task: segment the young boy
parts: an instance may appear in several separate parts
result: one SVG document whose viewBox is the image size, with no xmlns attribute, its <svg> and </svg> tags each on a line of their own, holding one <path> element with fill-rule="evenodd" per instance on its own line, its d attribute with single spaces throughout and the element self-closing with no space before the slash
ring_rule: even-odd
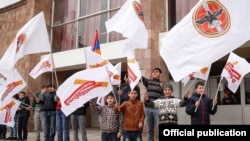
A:
<svg viewBox="0 0 250 141">
<path fill-rule="evenodd" d="M 191 115 L 191 125 L 210 125 L 210 114 L 213 115 L 217 112 L 217 99 L 213 99 L 213 100 L 206 96 L 206 94 L 204 94 L 204 83 L 200 81 L 198 81 L 195 85 L 195 91 L 189 99 L 186 107 L 186 113 L 189 115 Z M 214 108 L 213 106 L 214 104 Z"/>
<path fill-rule="evenodd" d="M 18 118 L 17 119 L 18 131 L 17 129 L 18 133 L 18 140 L 27 141 L 28 133 L 27 127 L 28 123 L 28 118 L 29 120 L 30 113 L 29 109 L 30 109 L 28 105 L 30 105 L 30 101 L 28 96 L 25 95 L 27 94 L 23 91 L 22 91 L 18 93 L 20 94 L 19 95 L 18 100 L 22 102 L 21 103 L 17 110 L 18 114 L 17 115 Z"/>
<path fill-rule="evenodd" d="M 116 104 L 114 109 L 115 113 L 117 113 L 122 112 L 124 116 L 123 129 L 123 140 L 128 141 L 142 141 L 142 132 L 145 116 L 144 111 L 144 107 L 143 102 L 140 101 L 135 98 L 139 95 L 139 88 L 137 85 L 134 89 L 129 92 L 129 100 L 124 102 L 123 103 L 122 105 Z"/>
<path fill-rule="evenodd" d="M 172 97 L 173 89 L 173 88 L 171 84 L 170 83 L 166 83 L 163 85 L 164 97 L 158 99 L 152 102 L 152 103 L 154 106 L 154 108 L 159 108 L 159 125 L 176 125 L 178 124 L 177 109 L 179 107 L 184 107 L 187 103 L 188 97 L 188 93 L 185 93 L 183 100 L 180 99 L 173 96 Z M 145 99 L 145 101 L 148 101 L 148 97 L 146 94 Z"/>
<path fill-rule="evenodd" d="M 160 68 L 154 68 L 152 71 L 151 75 L 151 79 L 148 79 L 144 77 L 142 77 L 142 82 L 145 87 L 146 87 L 147 93 L 143 95 L 148 95 L 148 100 L 146 101 L 144 101 L 145 107 L 145 112 L 147 128 L 147 141 L 154 141 L 154 136 L 155 126 L 157 129 L 159 120 L 158 121 L 159 115 L 159 109 L 153 107 L 152 102 L 153 101 L 164 96 L 163 94 L 162 83 L 160 79 L 161 75 L 162 72 Z"/>
<path fill-rule="evenodd" d="M 115 113 L 114 111 L 114 107 L 116 102 L 115 99 L 114 94 L 110 93 L 107 95 L 106 96 L 106 102 L 107 104 L 103 106 L 95 106 L 95 104 L 93 104 L 93 101 L 90 101 L 90 104 L 91 108 L 97 110 L 100 116 L 100 121 L 101 137 L 101 141 L 119 141 L 120 136 L 121 138 L 122 124 L 122 114 L 118 112 L 119 113 Z"/>
</svg>

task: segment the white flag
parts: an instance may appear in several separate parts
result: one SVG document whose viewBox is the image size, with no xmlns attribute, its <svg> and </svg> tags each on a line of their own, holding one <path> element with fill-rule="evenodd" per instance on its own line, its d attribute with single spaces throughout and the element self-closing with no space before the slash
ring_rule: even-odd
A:
<svg viewBox="0 0 250 141">
<path fill-rule="evenodd" d="M 211 65 L 210 66 L 204 67 L 200 69 L 197 71 L 191 73 L 187 76 L 182 79 L 182 82 L 184 86 L 185 88 L 185 86 L 192 77 L 197 78 L 199 78 L 203 80 L 207 81 L 208 76 L 209 76 Z"/>
<path fill-rule="evenodd" d="M 193 76 L 195 72 L 191 73 L 182 79 L 182 81 L 181 81 L 184 87 L 186 86 L 186 85 Z"/>
<path fill-rule="evenodd" d="M 61 101 L 62 107 L 61 109 L 64 113 L 67 116 L 85 103 L 89 101 L 89 100 L 98 96 L 101 94 L 104 95 L 109 93 L 112 89 L 112 84 L 110 83 L 108 73 L 106 67 L 97 67 L 99 68 L 88 69 L 81 71 L 78 72 L 69 77 L 68 79 L 64 81 L 62 85 L 60 85 L 56 92 Z"/>
<path fill-rule="evenodd" d="M 86 68 L 89 69 L 100 67 L 102 67 L 106 66 L 108 70 L 109 75 L 112 82 L 112 80 L 114 75 L 118 73 L 116 69 L 109 61 L 105 59 L 100 55 L 92 51 L 85 49 L 84 52 L 85 50 L 86 64 Z"/>
<path fill-rule="evenodd" d="M 246 59 L 240 57 L 232 52 L 231 52 L 229 56 L 228 60 L 222 72 L 221 77 L 223 77 L 227 80 L 228 84 L 228 88 L 233 92 L 235 93 L 237 90 L 242 80 L 246 74 L 250 72 L 250 65 L 246 60 Z"/>
<path fill-rule="evenodd" d="M 121 8 L 112 18 L 105 22 L 106 26 L 107 32 L 115 31 L 120 33 L 124 36 L 122 37 L 128 38 L 129 41 L 134 49 L 137 48 L 143 48 L 143 49 L 147 48 L 148 42 L 148 33 L 144 23 L 144 14 L 143 14 L 141 5 L 140 0 L 127 0 L 126 2 Z"/>
<path fill-rule="evenodd" d="M 18 60 L 26 55 L 31 54 L 45 52 L 51 52 L 50 44 L 49 41 L 48 34 L 44 17 L 44 13 L 40 12 L 39 14 L 34 17 L 19 30 L 14 39 L 4 54 L 0 61 L 0 68 L 8 70 L 13 69 L 15 65 Z"/>
<path fill-rule="evenodd" d="M 120 62 L 118 63 L 114 66 L 116 68 L 117 72 L 117 74 L 114 74 L 112 81 L 112 84 L 115 85 L 120 85 L 121 81 L 121 64 L 123 63 Z"/>
<path fill-rule="evenodd" d="M 100 106 L 104 106 L 105 104 L 105 98 L 106 94 L 104 95 L 98 96 L 96 103 L 97 104 Z"/>
<path fill-rule="evenodd" d="M 43 57 L 40 61 L 31 71 L 29 75 L 34 79 L 35 79 L 40 75 L 46 72 L 52 72 L 53 70 L 53 65 L 52 60 L 51 56 L 52 58 L 51 54 L 48 54 L 44 56 Z"/>
<path fill-rule="evenodd" d="M 29 74 L 33 79 L 35 79 L 40 75 L 46 72 L 52 72 L 54 67 L 53 66 L 52 60 L 51 56 L 52 58 L 51 54 L 48 54 L 44 56 L 43 57 L 40 61 L 32 70 Z"/>
<path fill-rule="evenodd" d="M 210 71 L 211 67 L 211 65 L 210 65 L 206 67 L 204 67 L 200 69 L 194 73 L 193 77 L 202 79 L 203 80 L 207 81 Z"/>
<path fill-rule="evenodd" d="M 11 99 L 3 101 L 1 101 L 0 106 L 0 124 L 6 125 L 10 127 L 14 127 L 15 124 L 14 117 L 16 113 L 17 109 L 21 103 L 21 102 L 12 98 Z"/>
<path fill-rule="evenodd" d="M 128 77 L 131 90 L 133 90 L 135 87 L 139 82 L 142 76 L 141 73 L 140 69 L 139 64 L 135 59 L 134 53 L 132 49 L 130 47 L 130 50 L 128 46 L 127 49 L 128 47 L 127 54 L 127 65 Z"/>
<path fill-rule="evenodd" d="M 3 82 L 1 87 L 0 88 L 0 101 L 2 101 L 10 99 L 17 93 L 21 91 L 21 90 L 27 86 L 27 84 L 20 74 L 17 69 L 13 69 L 15 70 L 0 70 L 0 74 L 6 78 L 7 79 Z"/>
<path fill-rule="evenodd" d="M 162 45 L 160 49 L 160 55 L 164 60 L 173 78 L 176 82 L 180 80 L 186 76 L 191 72 L 195 71 L 203 67 L 211 64 L 222 57 L 239 47 L 250 39 L 250 23 L 249 12 L 248 14 L 250 2 L 249 0 L 240 0 L 236 1 L 220 0 L 219 1 L 215 0 L 216 1 L 199 1 L 195 6 L 177 25 L 173 27 L 161 41 Z"/>
</svg>

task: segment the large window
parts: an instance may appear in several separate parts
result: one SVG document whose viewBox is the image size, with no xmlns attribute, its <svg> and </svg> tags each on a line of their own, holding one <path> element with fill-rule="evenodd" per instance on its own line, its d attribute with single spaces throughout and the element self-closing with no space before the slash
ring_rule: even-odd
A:
<svg viewBox="0 0 250 141">
<path fill-rule="evenodd" d="M 167 1 L 168 9 L 167 13 L 168 17 L 168 22 L 167 22 L 169 30 L 184 18 L 195 5 L 199 0 L 165 0 Z"/>
<path fill-rule="evenodd" d="M 105 25 L 105 22 L 113 16 L 127 0 L 54 0 L 54 7 L 52 31 L 53 38 L 52 39 L 52 51 L 55 52 L 68 50 L 90 46 L 92 46 L 95 33 L 97 29 L 99 33 L 100 43 L 103 43 L 115 41 L 123 39 L 121 34 L 115 32 L 107 33 Z"/>
</svg>

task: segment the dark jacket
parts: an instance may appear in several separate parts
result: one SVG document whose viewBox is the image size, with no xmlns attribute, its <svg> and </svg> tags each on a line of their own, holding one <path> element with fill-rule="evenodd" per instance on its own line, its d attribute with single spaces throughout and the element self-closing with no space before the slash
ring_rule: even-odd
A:
<svg viewBox="0 0 250 141">
<path fill-rule="evenodd" d="M 84 106 L 78 108 L 72 113 L 70 114 L 73 115 L 86 115 L 86 108 L 89 107 L 89 102 L 88 102 L 84 104 Z"/>
<path fill-rule="evenodd" d="M 122 96 L 121 94 L 119 98 L 120 98 L 120 103 L 121 105 L 124 101 L 128 101 L 129 100 L 129 96 L 128 95 L 131 90 L 130 85 L 129 83 L 124 83 L 126 84 L 123 84 L 121 88 L 122 92 Z M 140 100 L 140 91 L 138 95 L 136 98 L 136 99 Z"/>
<path fill-rule="evenodd" d="M 22 99 L 18 98 L 17 101 L 18 99 L 21 103 L 19 107 L 20 108 L 22 109 L 20 110 L 18 110 L 17 113 L 19 117 L 24 116 L 30 116 L 30 111 L 25 109 L 28 108 L 30 104 L 30 102 L 29 97 L 26 96 Z"/>
<path fill-rule="evenodd" d="M 213 104 L 212 99 L 211 99 L 204 94 L 203 95 L 201 99 L 200 104 L 196 110 L 195 104 L 197 100 L 198 101 L 200 97 L 200 95 L 196 93 L 193 93 L 191 97 L 189 98 L 186 106 L 186 110 L 185 110 L 188 115 L 191 115 L 191 124 L 194 125 L 210 125 L 210 114 L 213 115 L 217 112 L 217 106 L 216 104 L 212 110 Z"/>
<path fill-rule="evenodd" d="M 153 108 L 155 106 L 152 104 L 152 100 L 153 101 L 164 96 L 163 94 L 162 81 L 161 83 L 160 79 L 154 79 L 150 80 L 144 77 L 142 77 L 142 81 L 144 86 L 146 87 L 147 91 L 147 92 L 149 99 L 148 101 L 144 101 L 144 103 L 145 107 L 149 107 Z"/>
<path fill-rule="evenodd" d="M 43 106 L 41 110 L 44 111 L 55 111 L 56 109 L 56 103 L 58 102 L 55 102 L 54 98 L 56 94 L 56 92 L 48 92 L 50 93 L 46 93 L 44 96 L 44 102 Z"/>
</svg>

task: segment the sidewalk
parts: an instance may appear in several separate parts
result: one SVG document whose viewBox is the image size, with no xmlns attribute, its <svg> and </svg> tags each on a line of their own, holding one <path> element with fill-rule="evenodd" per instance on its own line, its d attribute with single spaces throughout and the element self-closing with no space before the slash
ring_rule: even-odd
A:
<svg viewBox="0 0 250 141">
<path fill-rule="evenodd" d="M 100 133 L 100 129 L 98 128 L 87 128 L 87 135 L 88 141 L 98 141 L 102 140 L 100 138 L 101 134 Z M 28 140 L 26 141 L 35 141 L 35 132 L 29 132 L 28 135 Z M 73 133 L 71 129 L 70 134 L 70 140 L 74 141 L 73 140 Z M 42 131 L 41 133 L 41 141 L 44 141 L 43 135 L 44 135 Z M 81 137 L 80 130 L 78 136 L 80 141 L 81 141 Z M 54 141 L 57 141 L 57 136 L 56 134 L 55 139 Z M 9 133 L 8 131 L 6 137 L 9 137 Z M 7 141 L 5 140 L 0 140 L 1 141 Z"/>
</svg>

